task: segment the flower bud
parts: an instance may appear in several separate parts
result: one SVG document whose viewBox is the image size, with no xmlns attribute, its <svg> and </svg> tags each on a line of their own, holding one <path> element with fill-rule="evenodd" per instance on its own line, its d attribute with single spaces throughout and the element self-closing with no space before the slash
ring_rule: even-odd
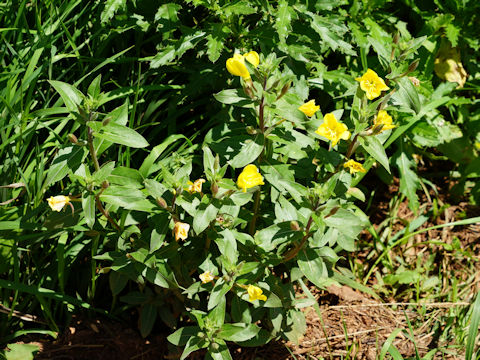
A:
<svg viewBox="0 0 480 360">
<path fill-rule="evenodd" d="M 394 44 L 398 44 L 400 36 L 398 32 L 396 32 L 393 38 L 393 42 Z"/>
<path fill-rule="evenodd" d="M 102 121 L 102 125 L 104 126 L 107 126 L 111 120 L 111 117 L 107 117 Z"/>
<path fill-rule="evenodd" d="M 291 221 L 290 223 L 290 227 L 292 231 L 299 231 L 300 229 L 300 227 L 297 221 Z"/>
<path fill-rule="evenodd" d="M 77 144 L 78 142 L 78 138 L 73 134 L 68 134 L 67 136 L 69 141 L 73 144 Z"/>
<path fill-rule="evenodd" d="M 106 180 L 105 179 L 102 183 L 102 187 L 103 189 L 107 189 L 109 186 L 109 182 Z"/>
<path fill-rule="evenodd" d="M 211 191 L 214 197 L 217 194 L 219 189 L 217 184 L 215 182 L 213 183 L 212 183 L 211 187 Z"/>
<path fill-rule="evenodd" d="M 277 100 L 284 96 L 289 89 L 291 85 L 291 82 L 289 82 L 285 84 L 282 89 L 278 97 L 277 96 Z"/>
<path fill-rule="evenodd" d="M 420 82 L 419 79 L 418 79 L 415 77 L 410 77 L 409 75 L 408 79 L 412 82 L 413 85 L 417 87 L 420 86 Z"/>
<path fill-rule="evenodd" d="M 247 133 L 250 135 L 255 135 L 257 134 L 257 130 L 255 129 L 253 129 L 255 128 L 251 126 L 247 126 L 246 129 Z"/>
<path fill-rule="evenodd" d="M 219 156 L 220 155 L 216 154 L 214 164 L 214 169 L 215 171 L 219 169 L 220 167 L 220 161 Z"/>
<path fill-rule="evenodd" d="M 415 60 L 410 64 L 408 68 L 408 72 L 413 72 L 418 66 L 420 59 L 417 59 Z"/>
<path fill-rule="evenodd" d="M 219 349 L 219 344 L 215 343 L 212 343 L 211 346 L 212 349 L 216 351 Z"/>
<path fill-rule="evenodd" d="M 160 197 L 156 199 L 157 204 L 161 207 L 165 209 L 167 209 L 168 206 L 165 200 L 161 197 Z"/>
</svg>

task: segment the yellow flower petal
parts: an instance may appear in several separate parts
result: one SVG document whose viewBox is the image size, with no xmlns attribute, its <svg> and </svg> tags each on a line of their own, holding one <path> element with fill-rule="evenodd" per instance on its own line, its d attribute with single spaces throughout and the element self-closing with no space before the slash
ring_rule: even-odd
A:
<svg viewBox="0 0 480 360">
<path fill-rule="evenodd" d="M 384 80 L 377 75 L 378 74 L 369 68 L 366 73 L 361 77 L 354 78 L 355 80 L 360 82 L 360 88 L 365 92 L 368 99 L 372 100 L 380 96 L 382 91 L 390 89 L 385 83 Z"/>
<path fill-rule="evenodd" d="M 320 108 L 319 106 L 315 104 L 315 100 L 310 100 L 299 107 L 298 110 L 302 111 L 306 116 L 310 117 L 314 115 Z"/>
<path fill-rule="evenodd" d="M 174 232 L 175 240 L 178 241 L 179 239 L 186 240 L 188 237 L 188 232 L 190 228 L 190 226 L 188 223 L 184 223 L 177 221 L 174 226 Z"/>
<path fill-rule="evenodd" d="M 251 51 L 245 54 L 244 53 L 244 58 L 251 64 L 256 68 L 257 67 L 258 67 L 260 61 L 259 54 L 255 51 Z"/>
<path fill-rule="evenodd" d="M 266 301 L 268 299 L 267 298 L 263 293 L 262 289 L 258 287 L 253 285 L 249 285 L 247 289 L 247 290 L 249 297 L 249 301 L 253 301 L 258 300 Z"/>
<path fill-rule="evenodd" d="M 69 196 L 59 195 L 57 196 L 51 197 L 47 199 L 48 204 L 54 212 L 55 211 L 60 212 L 64 207 L 64 206 L 69 204 L 70 200 Z"/>
<path fill-rule="evenodd" d="M 235 55 L 231 58 L 227 59 L 226 63 L 226 67 L 229 72 L 233 75 L 237 76 L 241 76 L 245 80 L 250 78 L 250 75 L 245 65 L 243 56 L 239 54 L 233 54 Z"/>
<path fill-rule="evenodd" d="M 237 186 L 243 190 L 244 193 L 248 189 L 260 185 L 264 185 L 263 176 L 259 172 L 258 168 L 252 164 L 248 164 L 243 170 L 239 176 L 237 180 Z"/>
<path fill-rule="evenodd" d="M 344 168 L 348 168 L 351 174 L 358 172 L 366 172 L 366 170 L 363 166 L 363 165 L 351 159 L 344 163 Z"/>
<path fill-rule="evenodd" d="M 199 275 L 199 277 L 203 284 L 205 284 L 214 280 L 214 276 L 212 275 L 210 271 L 207 271 Z"/>
<path fill-rule="evenodd" d="M 374 126 L 377 127 L 383 125 L 382 130 L 381 128 L 380 132 L 387 130 L 392 129 L 396 127 L 393 123 L 392 117 L 384 110 L 380 110 L 374 119 Z"/>
<path fill-rule="evenodd" d="M 333 147 L 338 143 L 340 139 L 347 140 L 350 138 L 350 133 L 347 126 L 343 123 L 337 121 L 333 113 L 329 113 L 324 116 L 324 121 L 318 128 L 315 132 L 319 135 L 324 137 L 331 141 Z"/>
</svg>

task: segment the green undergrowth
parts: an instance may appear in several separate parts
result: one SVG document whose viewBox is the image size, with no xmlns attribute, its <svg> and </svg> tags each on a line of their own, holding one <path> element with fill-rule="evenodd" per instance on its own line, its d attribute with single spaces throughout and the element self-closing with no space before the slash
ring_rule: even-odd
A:
<svg viewBox="0 0 480 360">
<path fill-rule="evenodd" d="M 6 346 L 31 333 L 56 337 L 70 322 L 73 314 L 106 317 L 135 324 L 131 309 L 139 309 L 139 331 L 144 337 L 167 325 L 171 342 L 192 352 L 206 346 L 214 359 L 229 358 L 228 345 L 230 341 L 255 347 L 270 340 L 299 338 L 306 326 L 299 310 L 314 303 L 296 299 L 293 286 L 310 283 L 322 289 L 332 284 L 347 285 L 385 302 L 450 303 L 449 308 L 412 306 L 417 315 L 378 347 L 377 358 L 403 358 L 393 344 L 400 331 L 415 344 L 415 330 L 427 323 L 433 339 L 430 352 L 415 359 L 462 354 L 469 360 L 479 357 L 476 342 L 480 316 L 476 283 L 478 250 L 451 229 L 478 228 L 480 126 L 478 40 L 479 5 L 474 1 L 281 1 L 131 1 L 25 1 L 0 2 L 0 342 Z M 236 53 L 246 54 L 251 50 L 260 54 L 260 66 L 245 62 L 251 80 L 230 74 L 224 63 Z M 375 99 L 368 99 L 356 80 L 369 70 L 373 69 L 391 88 Z M 316 132 L 330 113 L 353 135 L 334 142 Z M 257 165 L 264 183 L 243 193 L 237 177 L 249 163 Z M 0 353 L 0 359 L 31 358 L 36 349 L 14 345 Z M 46 200 L 55 195 L 69 195 L 74 200 L 60 212 L 51 211 Z M 191 223 L 190 239 L 182 243 L 174 240 L 175 223 Z M 245 291 L 250 284 L 259 285 L 268 296 L 267 302 L 248 299 Z M 380 110 L 388 110 L 395 127 L 385 130 L 375 122 Z M 312 98 L 320 108 L 313 117 L 297 108 Z M 355 158 L 366 170 L 350 174 L 342 164 Z M 372 225 L 379 197 L 386 208 L 381 224 Z M 206 179 L 201 194 L 188 192 L 189 180 Z M 197 275 L 211 270 L 216 284 L 201 284 Z M 391 197 L 378 194 L 392 186 L 399 185 Z M 408 206 L 409 217 L 398 215 L 401 207 Z M 447 211 L 462 201 L 462 212 Z M 363 228 L 370 234 L 358 236 Z"/>
</svg>

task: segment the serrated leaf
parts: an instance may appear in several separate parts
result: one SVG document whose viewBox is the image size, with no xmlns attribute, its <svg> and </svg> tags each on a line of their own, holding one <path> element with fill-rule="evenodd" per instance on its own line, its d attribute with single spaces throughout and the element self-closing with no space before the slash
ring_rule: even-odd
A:
<svg viewBox="0 0 480 360">
<path fill-rule="evenodd" d="M 105 23 L 112 19 L 117 11 L 121 8 L 125 8 L 126 4 L 126 0 L 108 0 L 105 2 L 105 6 L 100 16 L 101 20 L 101 23 Z"/>
<path fill-rule="evenodd" d="M 280 41 L 284 43 L 290 31 L 291 27 L 291 16 L 288 1 L 284 0 L 279 0 L 278 4 L 276 16 L 276 20 L 274 24 L 274 27 L 277 31 Z"/>
</svg>

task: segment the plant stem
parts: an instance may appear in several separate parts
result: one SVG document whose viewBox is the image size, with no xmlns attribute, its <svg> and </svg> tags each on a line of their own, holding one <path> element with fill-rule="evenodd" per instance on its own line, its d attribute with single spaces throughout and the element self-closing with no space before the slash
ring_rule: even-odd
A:
<svg viewBox="0 0 480 360">
<path fill-rule="evenodd" d="M 87 127 L 88 131 L 88 145 L 90 154 L 94 163 L 95 171 L 99 171 L 100 168 L 96 153 L 93 144 L 93 130 L 89 127 Z"/>
<path fill-rule="evenodd" d="M 310 228 L 313 222 L 313 218 L 314 217 L 310 216 L 305 230 L 305 234 L 302 239 L 300 243 L 292 249 L 285 254 L 283 258 L 283 262 L 286 262 L 294 258 L 303 247 L 308 239 L 310 235 Z"/>
<path fill-rule="evenodd" d="M 98 209 L 107 219 L 118 231 L 119 232 L 121 233 L 121 229 L 120 227 L 113 218 L 111 218 L 107 211 L 106 211 L 101 203 L 100 198 L 99 200 L 99 195 L 96 195 L 95 197 L 96 205 Z"/>
</svg>

